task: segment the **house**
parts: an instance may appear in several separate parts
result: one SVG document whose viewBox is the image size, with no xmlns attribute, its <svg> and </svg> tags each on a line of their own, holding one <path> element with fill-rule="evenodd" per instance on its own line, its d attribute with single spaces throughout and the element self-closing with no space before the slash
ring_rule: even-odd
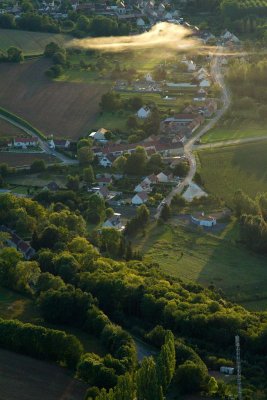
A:
<svg viewBox="0 0 267 400">
<path fill-rule="evenodd" d="M 138 118 L 142 119 L 146 119 L 150 115 L 151 111 L 149 107 L 145 106 L 143 107 L 141 107 L 137 112 L 137 114 Z"/>
<path fill-rule="evenodd" d="M 48 183 L 44 188 L 45 189 L 52 191 L 58 191 L 60 189 L 58 184 L 56 182 L 52 181 Z"/>
<path fill-rule="evenodd" d="M 165 183 L 169 182 L 169 177 L 165 174 L 162 172 L 161 172 L 156 176 L 157 178 L 159 183 Z"/>
<path fill-rule="evenodd" d="M 99 164 L 102 166 L 106 168 L 107 167 L 111 167 L 114 159 L 112 156 L 104 155 L 105 156 L 99 157 Z"/>
<path fill-rule="evenodd" d="M 104 128 L 100 128 L 98 131 L 94 132 L 93 132 L 88 136 L 91 138 L 96 141 L 102 142 L 106 142 L 108 141 L 106 136 L 107 132 L 110 132 Z"/>
<path fill-rule="evenodd" d="M 142 28 L 146 26 L 144 25 L 146 25 L 144 20 L 142 19 L 144 18 L 137 18 L 136 23 L 137 27 Z"/>
<path fill-rule="evenodd" d="M 148 72 L 145 76 L 145 80 L 148 82 L 154 82 L 154 80 L 151 74 L 149 73 Z"/>
<path fill-rule="evenodd" d="M 159 181 L 156 175 L 154 174 L 153 174 L 149 176 L 144 179 L 143 182 L 150 185 L 153 184 L 157 184 Z"/>
<path fill-rule="evenodd" d="M 36 147 L 38 144 L 38 138 L 34 137 L 27 137 L 29 138 L 23 137 L 19 137 L 21 138 L 14 138 L 12 142 L 8 144 L 9 147 L 22 148 L 26 149 L 28 147 Z"/>
<path fill-rule="evenodd" d="M 148 196 L 146 192 L 142 192 L 138 193 L 132 198 L 131 203 L 134 205 L 138 205 L 145 204 L 148 200 Z"/>
<path fill-rule="evenodd" d="M 105 199 L 107 199 L 109 197 L 110 193 L 110 192 L 106 186 L 104 186 L 102 187 L 97 189 L 95 192 L 97 194 L 101 197 Z"/>
<path fill-rule="evenodd" d="M 98 180 L 99 187 L 105 187 L 110 185 L 110 183 L 111 185 L 113 181 L 112 177 L 108 177 L 102 176 L 104 177 L 100 177 Z"/>
<path fill-rule="evenodd" d="M 114 228 L 120 231 L 121 231 L 125 228 L 122 224 L 121 219 L 121 214 L 119 213 L 114 213 L 114 215 L 106 220 L 103 224 L 103 228 Z"/>
<path fill-rule="evenodd" d="M 197 113 L 207 118 L 211 117 L 217 110 L 217 103 L 214 99 L 210 99 L 206 101 L 205 101 L 203 105 L 199 106 L 195 105 L 189 105 L 189 106 L 185 108 L 184 112 L 187 113 L 191 112 L 192 113 Z"/>
<path fill-rule="evenodd" d="M 182 60 L 181 62 L 187 66 L 188 73 L 189 72 L 197 71 L 196 70 L 197 66 L 196 65 L 192 60 Z"/>
<path fill-rule="evenodd" d="M 64 140 L 58 140 L 54 139 L 50 141 L 51 144 L 52 145 L 51 141 L 52 143 L 53 141 L 54 147 L 54 148 L 67 149 L 70 147 L 70 141 L 68 140 L 62 139 Z M 50 143 L 49 146 L 50 148 Z"/>
<path fill-rule="evenodd" d="M 201 88 L 197 91 L 197 93 L 193 99 L 193 100 L 197 102 L 201 102 L 206 100 L 207 92 L 206 93 L 205 89 Z"/>
<path fill-rule="evenodd" d="M 143 182 L 139 184 L 135 187 L 134 191 L 135 193 L 148 192 L 146 193 L 151 192 L 152 188 L 151 190 L 150 184 L 146 183 L 147 182 Z"/>
<path fill-rule="evenodd" d="M 236 36 L 227 30 L 221 35 L 221 39 L 225 42 L 232 42 L 234 44 L 239 44 L 240 42 L 240 41 L 237 36 Z"/>
<path fill-rule="evenodd" d="M 17 250 L 21 252 L 26 260 L 28 260 L 32 258 L 35 253 L 35 250 L 26 242 L 17 235 L 14 231 L 3 225 L 0 226 L 0 231 L 9 233 L 10 237 L 6 242 L 8 246 L 16 248 Z"/>
<path fill-rule="evenodd" d="M 200 87 L 210 87 L 211 85 L 210 81 L 208 79 L 204 79 L 200 81 L 199 84 Z"/>
</svg>

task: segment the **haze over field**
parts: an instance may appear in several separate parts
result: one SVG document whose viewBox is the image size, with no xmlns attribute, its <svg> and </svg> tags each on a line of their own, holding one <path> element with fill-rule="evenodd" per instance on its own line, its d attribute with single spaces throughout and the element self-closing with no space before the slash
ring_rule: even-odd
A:
<svg viewBox="0 0 267 400">
<path fill-rule="evenodd" d="M 153 48 L 168 50 L 172 52 L 182 51 L 181 52 L 193 50 L 200 47 L 200 42 L 190 36 L 192 34 L 191 30 L 182 26 L 166 22 L 160 22 L 152 27 L 150 31 L 138 35 L 114 37 L 90 38 L 73 40 L 69 45 L 88 49 L 92 49 L 110 52 L 121 52 L 133 49 L 134 50 L 139 50 Z"/>
</svg>

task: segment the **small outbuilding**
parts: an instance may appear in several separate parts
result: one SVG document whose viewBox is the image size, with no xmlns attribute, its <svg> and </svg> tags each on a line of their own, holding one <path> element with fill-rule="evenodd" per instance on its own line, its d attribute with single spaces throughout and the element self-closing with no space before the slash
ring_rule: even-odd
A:
<svg viewBox="0 0 267 400">
<path fill-rule="evenodd" d="M 191 221 L 196 225 L 207 227 L 211 227 L 215 226 L 217 222 L 215 218 L 209 215 L 205 215 L 204 212 L 192 215 L 191 216 Z"/>
</svg>

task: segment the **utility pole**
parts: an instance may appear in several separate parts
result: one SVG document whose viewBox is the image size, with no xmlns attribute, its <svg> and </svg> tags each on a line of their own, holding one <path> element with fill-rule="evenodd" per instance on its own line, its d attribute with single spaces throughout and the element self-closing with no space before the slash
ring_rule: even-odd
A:
<svg viewBox="0 0 267 400">
<path fill-rule="evenodd" d="M 236 336 L 235 337 L 236 354 L 236 358 L 237 376 L 237 382 L 238 396 L 238 400 L 242 400 L 242 391 L 241 372 L 241 368 L 240 349 L 240 340 L 238 335 Z"/>
</svg>

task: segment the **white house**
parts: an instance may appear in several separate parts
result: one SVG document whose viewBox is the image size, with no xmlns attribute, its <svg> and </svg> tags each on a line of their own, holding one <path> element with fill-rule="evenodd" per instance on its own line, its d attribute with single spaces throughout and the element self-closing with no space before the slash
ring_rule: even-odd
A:
<svg viewBox="0 0 267 400">
<path fill-rule="evenodd" d="M 203 79 L 203 80 L 199 82 L 199 86 L 202 87 L 209 87 L 211 86 L 211 82 L 207 79 Z"/>
<path fill-rule="evenodd" d="M 121 214 L 119 213 L 114 213 L 114 215 L 108 219 L 103 223 L 103 227 L 106 228 L 114 228 L 121 231 L 125 228 L 122 224 L 121 219 Z"/>
<path fill-rule="evenodd" d="M 112 161 L 110 157 L 105 155 L 99 158 L 99 165 L 100 165 L 106 168 L 107 167 L 111 167 L 112 165 Z"/>
<path fill-rule="evenodd" d="M 34 137 L 30 137 L 26 138 L 27 137 L 22 137 L 20 138 L 14 138 L 12 143 L 9 143 L 9 147 L 23 148 L 25 149 L 28 147 L 36 147 L 38 144 L 38 138 Z"/>
<path fill-rule="evenodd" d="M 141 108 L 140 108 L 137 113 L 138 118 L 143 119 L 149 118 L 147 117 L 150 115 L 151 111 L 149 107 L 145 106 Z"/>
<path fill-rule="evenodd" d="M 146 192 L 142 192 L 138 193 L 133 197 L 131 201 L 133 205 L 141 205 L 147 202 L 148 198 L 148 196 Z"/>
<path fill-rule="evenodd" d="M 106 137 L 106 133 L 109 131 L 104 128 L 100 128 L 98 131 L 94 132 L 93 132 L 88 136 L 90 137 L 96 141 L 102 142 L 106 142 L 108 141 Z"/>
<path fill-rule="evenodd" d="M 137 193 L 146 192 L 148 192 L 146 193 L 151 192 L 152 188 L 151 190 L 150 184 L 142 182 L 142 183 L 139 184 L 135 187 L 134 192 Z"/>
<path fill-rule="evenodd" d="M 158 182 L 163 183 L 169 182 L 169 179 L 167 175 L 162 172 L 161 172 L 158 174 L 157 175 Z"/>
</svg>

